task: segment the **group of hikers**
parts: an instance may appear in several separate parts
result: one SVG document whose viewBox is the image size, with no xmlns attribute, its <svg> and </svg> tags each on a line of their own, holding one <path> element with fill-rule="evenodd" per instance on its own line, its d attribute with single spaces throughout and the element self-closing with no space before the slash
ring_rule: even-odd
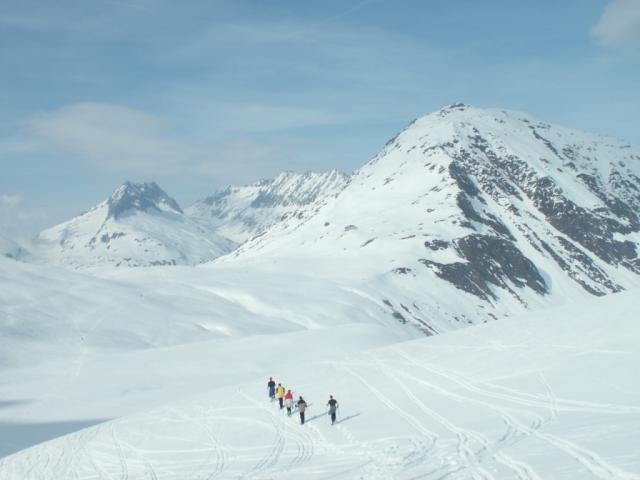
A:
<svg viewBox="0 0 640 480">
<path fill-rule="evenodd" d="M 293 395 L 290 389 L 286 390 L 284 386 L 280 383 L 276 384 L 276 383 L 271 376 L 267 384 L 269 397 L 271 401 L 278 400 L 280 409 L 286 408 L 287 415 L 291 415 L 295 406 L 299 414 L 301 425 L 304 425 L 305 421 L 305 412 L 309 405 L 308 405 L 301 395 L 295 404 L 294 403 Z M 331 418 L 331 425 L 335 424 L 336 420 L 337 410 L 339 406 L 337 400 L 330 395 L 326 406 L 328 407 L 328 413 Z"/>
</svg>

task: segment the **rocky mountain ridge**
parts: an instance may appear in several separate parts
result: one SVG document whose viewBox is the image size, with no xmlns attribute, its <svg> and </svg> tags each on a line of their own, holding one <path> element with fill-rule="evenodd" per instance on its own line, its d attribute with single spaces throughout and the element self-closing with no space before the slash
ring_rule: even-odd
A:
<svg viewBox="0 0 640 480">
<path fill-rule="evenodd" d="M 296 258 L 296 266 L 317 261 L 326 266 L 326 276 L 335 275 L 348 264 L 368 278 L 387 278 L 389 299 L 395 313 L 407 319 L 417 318 L 437 330 L 459 322 L 485 320 L 537 305 L 548 305 L 586 294 L 602 295 L 638 285 L 640 237 L 640 151 L 618 140 L 588 134 L 541 122 L 521 113 L 455 104 L 419 119 L 387 143 L 380 154 L 354 173 L 346 188 L 320 208 L 309 208 L 277 224 L 266 235 L 243 244 L 236 252 L 218 261 L 284 262 L 288 258 Z M 401 304 L 390 299 L 412 292 Z"/>
</svg>

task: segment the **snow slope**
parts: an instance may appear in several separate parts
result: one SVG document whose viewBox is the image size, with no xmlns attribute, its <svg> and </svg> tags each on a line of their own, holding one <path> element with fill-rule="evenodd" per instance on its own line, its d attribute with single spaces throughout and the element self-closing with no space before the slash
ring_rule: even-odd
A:
<svg viewBox="0 0 640 480">
<path fill-rule="evenodd" d="M 0 373 L 0 456 L 30 445 L 44 436 L 34 424 L 47 425 L 66 421 L 71 429 L 76 423 L 125 415 L 150 405 L 177 399 L 208 386 L 255 376 L 256 369 L 281 364 L 280 350 L 298 358 L 309 354 L 309 346 L 318 342 L 348 351 L 356 351 L 421 336 L 418 331 L 408 326 L 401 326 L 377 303 L 339 285 L 318 281 L 311 274 L 251 272 L 247 270 L 182 267 L 151 267 L 144 269 L 116 269 L 104 273 L 104 278 L 48 266 L 27 264 L 0 257 Z M 20 442 L 10 438 L 7 433 L 18 430 L 26 432 Z"/>
<path fill-rule="evenodd" d="M 246 243 L 217 263 L 262 265 L 281 264 L 312 271 L 331 280 L 348 276 L 380 285 L 378 299 L 386 299 L 398 314 L 428 330 L 443 331 L 573 299 L 614 292 L 640 286 L 640 151 L 615 139 L 587 134 L 541 122 L 520 113 L 494 109 L 482 109 L 456 104 L 421 118 L 387 143 L 382 152 L 352 175 L 350 182 L 336 197 L 328 199 L 322 207 L 306 209 L 273 226 L 266 234 Z"/>
<path fill-rule="evenodd" d="M 208 231 L 185 215 L 177 203 L 154 183 L 137 184 L 126 182 L 113 193 L 111 197 L 90 210 L 68 221 L 44 231 L 39 236 L 38 254 L 44 262 L 77 268 L 109 265 L 134 267 L 139 266 L 187 264 L 201 263 L 231 251 L 235 246 L 233 242 Z"/>
<path fill-rule="evenodd" d="M 315 346 L 324 349 L 324 361 L 284 356 L 276 377 L 310 402 L 306 426 L 299 425 L 295 416 L 289 418 L 267 400 L 264 385 L 273 368 L 258 368 L 252 381 L 239 380 L 225 388 L 203 388 L 202 394 L 101 424 L 6 457 L 0 461 L 0 479 L 120 478 L 153 479 L 211 478 L 400 479 L 581 479 L 634 480 L 640 478 L 640 456 L 636 455 L 640 437 L 640 392 L 635 366 L 640 362 L 637 292 L 628 292 L 449 333 L 346 356 L 317 336 Z M 338 423 L 330 427 L 323 406 L 330 392 L 341 402 Z M 239 349 L 227 365 L 243 360 L 245 351 Z"/>
<path fill-rule="evenodd" d="M 326 173 L 304 172 L 306 173 L 284 172 L 275 178 L 244 186 L 230 186 L 216 192 L 186 209 L 186 214 L 211 230 L 240 244 L 248 239 L 265 232 L 273 225 L 291 216 L 295 216 L 298 210 L 320 203 L 340 192 L 348 183 L 348 175 L 334 170 Z"/>
</svg>

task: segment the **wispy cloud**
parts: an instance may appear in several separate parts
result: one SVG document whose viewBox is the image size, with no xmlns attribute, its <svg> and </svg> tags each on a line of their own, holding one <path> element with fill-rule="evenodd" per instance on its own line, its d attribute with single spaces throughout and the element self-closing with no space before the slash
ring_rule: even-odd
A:
<svg viewBox="0 0 640 480">
<path fill-rule="evenodd" d="M 214 133 L 210 141 L 202 141 L 202 134 L 194 138 L 184 134 L 179 140 L 174 138 L 181 125 L 143 111 L 120 105 L 97 103 L 78 103 L 30 116 L 25 122 L 26 127 L 21 138 L 6 139 L 0 143 L 11 148 L 12 152 L 45 155 L 53 162 L 73 162 L 90 167 L 94 171 L 116 173 L 125 178 L 144 176 L 158 178 L 168 177 L 178 174 L 186 177 L 205 174 L 220 181 L 246 182 L 261 177 L 277 174 L 284 164 L 294 162 L 295 154 L 288 145 L 291 141 L 259 140 L 248 137 L 248 133 L 260 133 L 312 126 L 340 124 L 341 118 L 321 110 L 254 103 L 212 105 L 213 113 L 206 120 L 207 128 Z M 4 205 L 20 200 L 5 194 L 0 200 Z"/>
<path fill-rule="evenodd" d="M 18 205 L 21 201 L 21 197 L 19 195 L 1 194 L 0 195 L 0 206 L 5 207 L 14 207 Z"/>
<path fill-rule="evenodd" d="M 27 120 L 27 129 L 32 141 L 40 145 L 41 149 L 57 151 L 64 155 L 69 155 L 83 162 L 88 162 L 102 170 L 123 171 L 131 171 L 150 170 L 154 168 L 169 168 L 173 170 L 183 162 L 188 162 L 202 154 L 199 149 L 170 139 L 169 127 L 161 118 L 125 106 L 96 103 L 79 103 L 66 106 L 55 111 L 36 114 Z"/>
<path fill-rule="evenodd" d="M 218 132 L 227 135 L 243 135 L 258 132 L 275 132 L 285 130 L 332 125 L 344 124 L 350 120 L 350 115 L 319 108 L 300 106 L 277 105 L 258 102 L 240 102 L 236 103 L 214 103 L 207 106 L 208 114 L 207 125 Z"/>
<path fill-rule="evenodd" d="M 636 0 L 614 0 L 608 4 L 602 16 L 597 23 L 592 29 L 591 33 L 600 44 L 607 47 L 617 47 L 637 49 L 640 50 L 640 1 Z"/>
</svg>

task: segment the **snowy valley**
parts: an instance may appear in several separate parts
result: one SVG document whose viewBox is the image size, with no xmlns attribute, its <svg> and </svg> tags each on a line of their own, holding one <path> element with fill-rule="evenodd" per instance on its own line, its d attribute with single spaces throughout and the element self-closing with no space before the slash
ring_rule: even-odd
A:
<svg viewBox="0 0 640 480">
<path fill-rule="evenodd" d="M 100 205 L 43 233 L 26 249 L 3 239 L 0 276 L 0 458 L 0 480 L 52 479 L 339 478 L 512 479 L 640 479 L 640 390 L 635 367 L 640 360 L 637 294 L 640 288 L 640 150 L 620 141 L 544 123 L 523 113 L 455 104 L 416 120 L 386 144 L 380 153 L 353 173 L 287 173 L 251 185 L 226 187 L 184 209 L 155 183 L 125 183 Z M 271 375 L 312 403 L 304 427 L 267 400 L 265 386 Z M 341 406 L 337 425 L 329 426 L 324 407 L 329 393 L 337 396 Z"/>
</svg>

